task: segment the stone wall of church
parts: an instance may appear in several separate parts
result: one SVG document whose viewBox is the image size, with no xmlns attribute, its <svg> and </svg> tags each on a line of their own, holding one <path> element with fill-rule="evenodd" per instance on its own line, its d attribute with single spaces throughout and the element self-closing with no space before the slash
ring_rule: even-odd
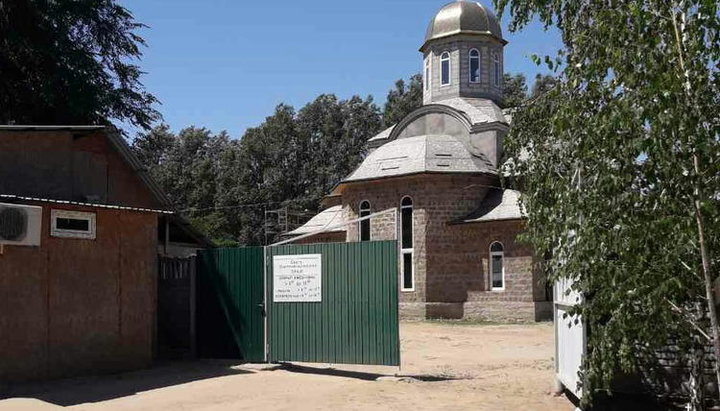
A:
<svg viewBox="0 0 720 411">
<path fill-rule="evenodd" d="M 293 242 L 293 244 L 309 244 L 324 243 L 345 242 L 346 238 L 346 233 L 343 231 L 339 231 L 337 232 L 321 233 L 308 237 Z"/>
<path fill-rule="evenodd" d="M 426 271 L 424 253 L 426 247 L 425 238 L 425 228 L 428 222 L 424 196 L 427 192 L 431 191 L 431 180 L 422 176 L 410 176 L 399 178 L 387 179 L 370 182 L 356 183 L 347 188 L 343 194 L 343 206 L 347 220 L 358 219 L 358 209 L 360 202 L 366 200 L 370 202 L 372 213 L 390 209 L 398 211 L 371 219 L 371 240 L 394 240 L 398 238 L 399 232 L 399 206 L 403 197 L 410 196 L 413 201 L 413 211 L 414 291 L 401 291 L 400 296 L 401 306 L 425 302 L 425 281 Z M 359 241 L 358 224 L 347 227 L 347 241 Z M 398 273 L 402 269 L 398 260 Z"/>
<path fill-rule="evenodd" d="M 360 201 L 370 201 L 372 212 L 399 208 L 402 197 L 409 196 L 413 199 L 414 239 L 414 268 L 415 284 L 414 291 L 400 292 L 401 316 L 408 318 L 459 318 L 498 321 L 534 321 L 550 315 L 550 303 L 546 303 L 545 287 L 539 275 L 533 271 L 533 255 L 529 247 L 516 241 L 516 237 L 523 229 L 523 222 L 518 220 L 463 224 L 448 224 L 476 210 L 488 191 L 499 184 L 495 176 L 426 174 L 349 185 L 343 193 L 343 206 L 348 220 L 357 218 Z M 489 291 L 489 246 L 494 241 L 501 241 L 505 250 L 505 291 Z M 371 219 L 371 240 L 391 240 L 397 238 L 398 217 L 395 212 Z M 346 241 L 358 241 L 358 225 L 347 226 Z"/>
<path fill-rule="evenodd" d="M 517 237 L 524 230 L 525 222 L 521 220 L 509 220 L 457 225 L 449 228 L 457 231 L 455 235 L 466 240 L 458 244 L 457 255 L 462 255 L 467 263 L 460 266 L 456 275 L 465 277 L 467 281 L 465 300 L 463 307 L 463 318 L 499 321 L 533 321 L 551 318 L 551 297 L 541 272 L 538 268 L 531 247 L 517 241 Z M 491 290 L 489 269 L 490 265 L 489 256 L 490 245 L 495 241 L 499 241 L 504 247 L 504 290 L 499 291 Z"/>
<path fill-rule="evenodd" d="M 492 99 L 499 103 L 502 99 L 502 80 L 499 86 L 495 86 L 492 56 L 496 54 L 500 62 L 500 78 L 502 78 L 503 56 L 503 46 L 498 41 L 480 36 L 460 35 L 434 41 L 428 48 L 424 56 L 425 60 L 430 58 L 431 64 L 431 86 L 429 90 L 424 90 L 423 103 L 429 104 L 458 96 L 476 98 L 487 98 Z M 476 83 L 470 83 L 469 51 L 476 48 L 480 54 L 480 81 Z M 450 85 L 441 85 L 441 77 L 440 56 L 446 51 L 450 53 L 451 65 Z"/>
</svg>

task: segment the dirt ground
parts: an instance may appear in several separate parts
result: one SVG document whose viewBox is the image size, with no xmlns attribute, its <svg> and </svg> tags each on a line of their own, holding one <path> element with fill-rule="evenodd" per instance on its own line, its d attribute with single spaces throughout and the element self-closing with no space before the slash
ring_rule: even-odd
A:
<svg viewBox="0 0 720 411">
<path fill-rule="evenodd" d="M 12 388 L 23 395 L 0 401 L 0 410 L 49 410 L 65 407 L 81 410 L 232 410 L 256 409 L 265 410 L 329 409 L 446 410 L 573 410 L 574 406 L 564 397 L 556 397 L 550 394 L 553 380 L 553 340 L 552 325 L 548 323 L 521 325 L 491 325 L 427 322 L 406 322 L 401 324 L 402 367 L 334 366 L 323 364 L 295 364 L 288 366 L 262 367 L 215 360 L 167 364 L 148 370 L 108 376 L 67 380 Z"/>
</svg>

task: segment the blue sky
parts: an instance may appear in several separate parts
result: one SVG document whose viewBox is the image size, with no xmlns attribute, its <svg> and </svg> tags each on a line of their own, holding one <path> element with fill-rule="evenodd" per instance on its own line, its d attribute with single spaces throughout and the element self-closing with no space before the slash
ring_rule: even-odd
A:
<svg viewBox="0 0 720 411">
<path fill-rule="evenodd" d="M 383 104 L 388 90 L 396 80 L 420 71 L 421 63 L 420 47 L 429 20 L 447 0 L 370 0 L 343 2 L 324 0 L 291 1 L 287 0 L 260 1 L 236 0 L 120 0 L 134 15 L 136 20 L 150 27 L 139 32 L 149 43 L 139 64 L 147 74 L 142 78 L 146 88 L 161 100 L 159 110 L 174 131 L 192 125 L 206 127 L 216 132 L 227 130 L 232 137 L 241 137 L 245 129 L 260 124 L 282 101 L 299 108 L 322 93 L 333 93 L 344 99 L 356 94 L 363 96 L 373 95 L 377 103 Z M 531 62 L 528 56 L 533 53 L 553 55 L 562 44 L 557 30 L 545 32 L 540 24 L 534 24 L 517 34 L 510 33 L 503 23 L 504 37 L 510 42 L 505 49 L 505 72 L 524 72 L 531 82 L 536 73 L 546 71 Z M 482 0 L 483 5 L 491 7 L 490 1 Z"/>
</svg>

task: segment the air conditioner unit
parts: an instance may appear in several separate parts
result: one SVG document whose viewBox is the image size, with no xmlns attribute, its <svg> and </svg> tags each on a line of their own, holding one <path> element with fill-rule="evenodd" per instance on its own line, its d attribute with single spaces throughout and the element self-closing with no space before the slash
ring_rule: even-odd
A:
<svg viewBox="0 0 720 411">
<path fill-rule="evenodd" d="M 42 207 L 34 206 L 12 204 L 0 203 L 0 244 L 23 246 L 40 246 L 42 220 Z"/>
</svg>

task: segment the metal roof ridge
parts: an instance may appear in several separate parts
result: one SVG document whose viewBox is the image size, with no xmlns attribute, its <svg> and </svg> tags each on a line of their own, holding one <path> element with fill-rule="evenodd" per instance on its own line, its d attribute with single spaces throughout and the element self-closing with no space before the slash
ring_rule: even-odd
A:
<svg viewBox="0 0 720 411">
<path fill-rule="evenodd" d="M 85 130 L 100 130 L 108 127 L 104 125 L 35 125 L 29 124 L 25 125 L 7 124 L 0 125 L 0 130 L 30 130 L 34 129 L 41 130 Z"/>
<path fill-rule="evenodd" d="M 95 208 L 114 209 L 134 211 L 149 212 L 163 214 L 175 214 L 175 212 L 171 210 L 165 210 L 131 206 L 114 205 L 98 203 L 92 203 L 68 200 L 53 199 L 37 197 L 25 196 L 10 194 L 0 194 L 0 199 L 17 200 L 25 201 L 42 202 L 56 204 L 63 204 L 72 205 Z"/>
</svg>

